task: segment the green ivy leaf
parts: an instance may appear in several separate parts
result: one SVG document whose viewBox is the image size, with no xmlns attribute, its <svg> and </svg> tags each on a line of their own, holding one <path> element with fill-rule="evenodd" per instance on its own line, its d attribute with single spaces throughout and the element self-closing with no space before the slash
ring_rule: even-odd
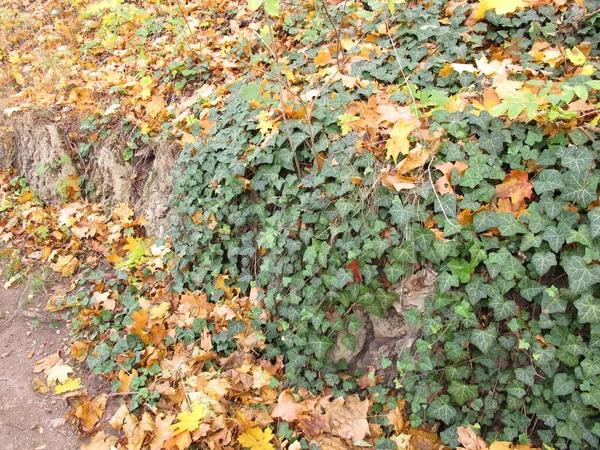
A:
<svg viewBox="0 0 600 450">
<path fill-rule="evenodd" d="M 316 357 L 318 359 L 323 359 L 333 344 L 333 341 L 329 338 L 325 336 L 316 335 L 312 335 L 309 339 L 308 344 L 309 347 Z"/>
<path fill-rule="evenodd" d="M 496 342 L 497 336 L 497 330 L 495 325 L 489 325 L 486 329 L 482 330 L 478 329 L 471 330 L 470 337 L 471 341 L 482 353 L 486 354 L 493 347 Z"/>
<path fill-rule="evenodd" d="M 457 412 L 455 408 L 447 404 L 442 402 L 438 397 L 435 401 L 430 404 L 427 410 L 428 415 L 434 419 L 443 421 L 447 425 L 453 423 L 456 416 Z"/>
<path fill-rule="evenodd" d="M 596 324 L 600 323 L 600 300 L 594 297 L 591 294 L 587 293 L 574 302 L 574 304 L 578 311 L 578 318 L 579 322 L 583 323 L 587 323 Z"/>
<path fill-rule="evenodd" d="M 447 389 L 448 391 L 456 401 L 459 405 L 463 405 L 469 401 L 477 397 L 478 391 L 477 385 L 469 385 L 456 381 L 452 381 Z"/>
<path fill-rule="evenodd" d="M 539 251 L 533 255 L 531 260 L 538 274 L 541 276 L 547 273 L 549 269 L 557 265 L 557 261 L 555 253 Z"/>
<path fill-rule="evenodd" d="M 582 257 L 578 256 L 572 256 L 561 262 L 561 264 L 567 273 L 568 276 L 570 289 L 575 293 L 581 293 L 583 292 L 593 285 L 600 282 L 600 266 L 594 265 L 588 267 Z"/>
<path fill-rule="evenodd" d="M 592 211 L 588 212 L 587 216 L 590 223 L 590 228 L 591 234 L 593 238 L 600 236 L 600 207 L 595 207 Z"/>
<path fill-rule="evenodd" d="M 556 374 L 553 380 L 553 391 L 554 395 L 559 396 L 563 396 L 571 394 L 575 389 L 575 384 L 574 380 L 567 375 L 568 374 L 560 373 Z"/>
</svg>

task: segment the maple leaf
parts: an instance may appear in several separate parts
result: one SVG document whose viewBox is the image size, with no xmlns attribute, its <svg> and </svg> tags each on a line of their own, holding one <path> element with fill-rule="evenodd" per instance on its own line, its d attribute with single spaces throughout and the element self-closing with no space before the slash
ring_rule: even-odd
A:
<svg viewBox="0 0 600 450">
<path fill-rule="evenodd" d="M 57 272 L 66 277 L 72 275 L 77 268 L 79 264 L 78 259 L 73 255 L 61 255 L 56 262 L 51 266 L 53 270 Z"/>
<path fill-rule="evenodd" d="M 161 302 L 161 304 L 150 309 L 150 313 L 149 315 L 150 319 L 160 319 L 165 318 L 171 306 L 170 302 Z"/>
<path fill-rule="evenodd" d="M 276 448 L 270 442 L 274 436 L 270 428 L 267 428 L 263 431 L 258 427 L 254 427 L 247 430 L 242 434 L 238 438 L 238 443 L 245 447 L 251 450 L 273 450 Z"/>
<path fill-rule="evenodd" d="M 474 17 L 479 20 L 484 18 L 485 14 L 488 10 L 494 10 L 498 14 L 502 15 L 515 12 L 519 9 L 525 8 L 525 4 L 524 0 L 481 0 L 475 12 L 474 13 Z"/>
<path fill-rule="evenodd" d="M 290 390 L 286 390 L 281 392 L 277 400 L 277 404 L 271 413 L 272 418 L 280 418 L 287 422 L 293 422 L 298 420 L 300 414 L 308 410 L 307 406 L 297 402 Z"/>
<path fill-rule="evenodd" d="M 487 443 L 470 428 L 458 427 L 456 431 L 458 435 L 458 440 L 462 447 L 458 447 L 458 450 L 484 450 L 488 448 Z"/>
<path fill-rule="evenodd" d="M 79 418 L 81 421 L 81 425 L 86 432 L 91 432 L 99 421 L 105 410 L 107 399 L 106 394 L 102 394 L 91 400 L 87 395 L 79 398 L 79 403 L 75 410 L 68 414 L 67 417 L 72 416 Z"/>
<path fill-rule="evenodd" d="M 192 432 L 198 429 L 202 420 L 206 416 L 208 412 L 206 408 L 202 405 L 197 405 L 190 411 L 183 411 L 177 415 L 178 422 L 169 426 L 169 429 L 173 431 L 175 436 L 187 431 Z"/>
<path fill-rule="evenodd" d="M 406 423 L 404 417 L 403 411 L 405 404 L 405 400 L 400 400 L 395 409 L 390 411 L 386 416 L 390 424 L 394 427 L 394 431 L 398 433 L 402 432 L 404 428 Z"/>
<path fill-rule="evenodd" d="M 395 168 L 397 173 L 401 174 L 405 174 L 417 168 L 424 166 L 429 160 L 432 154 L 430 150 L 421 146 L 422 145 L 417 144 L 414 149 L 410 150 L 408 154 Z"/>
<path fill-rule="evenodd" d="M 585 64 L 586 60 L 586 58 L 584 54 L 576 47 L 575 46 L 572 50 L 568 48 L 565 52 L 566 56 L 569 60 L 569 61 L 575 65 L 580 66 Z"/>
<path fill-rule="evenodd" d="M 395 164 L 397 161 L 399 154 L 407 155 L 409 152 L 409 145 L 410 145 L 408 137 L 417 124 L 413 121 L 407 122 L 401 118 L 396 123 L 390 132 L 390 136 L 386 143 L 386 158 L 393 158 Z"/>
<path fill-rule="evenodd" d="M 328 50 L 320 50 L 317 55 L 314 59 L 315 64 L 318 66 L 323 66 L 328 64 L 331 60 L 331 55 Z"/>
<path fill-rule="evenodd" d="M 76 390 L 82 388 L 81 378 L 79 377 L 75 379 L 69 379 L 65 382 L 62 384 L 55 386 L 55 392 L 54 392 L 56 395 Z"/>
<path fill-rule="evenodd" d="M 47 374 L 49 370 L 53 367 L 58 364 L 62 364 L 63 360 L 60 357 L 59 352 L 49 355 L 42 359 L 38 361 L 34 364 L 34 372 L 37 373 L 44 372 Z"/>
<path fill-rule="evenodd" d="M 47 371 L 47 380 L 49 385 L 53 385 L 57 383 L 64 383 L 69 379 L 68 375 L 74 371 L 70 366 L 62 364 L 58 364 L 53 367 Z"/>
<path fill-rule="evenodd" d="M 88 444 L 83 444 L 80 450 L 109 450 L 113 448 L 117 443 L 119 437 L 113 436 L 107 436 L 104 431 L 100 431 L 95 435 Z"/>
<path fill-rule="evenodd" d="M 444 175 L 436 181 L 435 186 L 438 191 L 441 195 L 448 193 L 455 193 L 450 180 L 451 174 L 453 170 L 457 170 L 459 175 L 463 175 L 469 166 L 462 161 L 456 161 L 455 163 L 449 162 L 442 163 L 435 166 L 435 169 L 440 170 Z"/>
<path fill-rule="evenodd" d="M 513 205 L 519 205 L 527 199 L 531 198 L 533 191 L 533 185 L 528 180 L 528 173 L 517 170 L 511 170 L 510 173 L 506 174 L 503 183 L 496 186 L 495 194 L 497 198 L 502 199 L 510 198 Z"/>
</svg>

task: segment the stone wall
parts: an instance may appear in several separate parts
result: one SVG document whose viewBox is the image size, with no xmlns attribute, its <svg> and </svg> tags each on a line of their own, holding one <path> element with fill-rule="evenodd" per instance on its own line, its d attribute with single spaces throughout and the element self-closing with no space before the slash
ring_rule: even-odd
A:
<svg viewBox="0 0 600 450">
<path fill-rule="evenodd" d="M 3 126 L 0 130 L 0 168 L 12 167 L 21 172 L 41 199 L 46 203 L 59 204 L 65 201 L 64 186 L 69 177 L 85 176 L 91 183 L 93 190 L 90 200 L 99 202 L 107 212 L 121 202 L 134 204 L 136 215 L 146 218 L 146 228 L 149 233 L 158 236 L 164 236 L 168 228 L 168 199 L 172 189 L 171 171 L 177 159 L 180 147 L 174 142 L 157 142 L 146 151 L 142 163 L 134 163 L 121 159 L 122 152 L 108 144 L 101 145 L 85 164 L 70 147 L 66 137 L 62 136 L 57 125 L 50 114 L 30 112 L 3 118 Z"/>
</svg>

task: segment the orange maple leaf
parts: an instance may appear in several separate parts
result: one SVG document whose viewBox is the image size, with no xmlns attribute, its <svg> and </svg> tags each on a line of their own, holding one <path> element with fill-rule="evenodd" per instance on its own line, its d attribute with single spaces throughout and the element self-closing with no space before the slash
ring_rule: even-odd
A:
<svg viewBox="0 0 600 450">
<path fill-rule="evenodd" d="M 497 198 L 502 199 L 510 198 L 513 205 L 519 205 L 527 199 L 531 198 L 533 190 L 533 185 L 528 180 L 528 173 L 517 170 L 510 170 L 512 171 L 505 176 L 503 183 L 496 186 L 495 194 Z"/>
</svg>

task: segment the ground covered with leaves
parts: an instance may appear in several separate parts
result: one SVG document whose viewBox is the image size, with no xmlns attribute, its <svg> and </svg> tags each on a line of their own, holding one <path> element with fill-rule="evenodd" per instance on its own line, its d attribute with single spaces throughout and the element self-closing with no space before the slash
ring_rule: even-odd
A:
<svg viewBox="0 0 600 450">
<path fill-rule="evenodd" d="M 0 1 L 5 42 L 0 49 L 5 81 L 7 117 L 32 108 L 51 107 L 63 125 L 79 120 L 80 128 L 69 133 L 79 159 L 91 158 L 102 140 L 120 142 L 125 160 L 156 139 L 177 139 L 183 148 L 175 175 L 169 244 L 158 244 L 140 236 L 130 210 L 123 206 L 108 218 L 88 203 L 48 209 L 36 205 L 20 179 L 8 183 L 5 212 L 20 224 L 33 254 L 67 276 L 77 273 L 83 285 L 49 305 L 70 310 L 74 331 L 73 357 L 110 380 L 113 390 L 129 400 L 110 421 L 126 440 L 98 432 L 92 448 L 109 448 L 108 442 L 130 448 L 244 447 L 249 448 L 348 448 L 364 446 L 387 449 L 442 445 L 487 448 L 474 431 L 489 440 L 576 449 L 600 446 L 600 228 L 598 151 L 600 3 L 535 0 L 313 2 L 110 1 L 38 2 L 29 3 Z M 422 307 L 403 310 L 403 320 L 419 333 L 413 347 L 397 349 L 361 373 L 350 361 L 331 359 L 331 349 L 338 344 L 356 352 L 358 331 L 404 301 L 396 286 L 423 268 L 436 274 L 437 290 Z M 75 396 L 82 431 L 95 432 L 107 398 Z M 63 360 L 41 368 L 59 391 L 79 388 Z M 71 196 L 83 195 L 86 180 L 79 180 Z M 43 224 L 49 214 L 58 223 L 56 228 Z"/>
</svg>

